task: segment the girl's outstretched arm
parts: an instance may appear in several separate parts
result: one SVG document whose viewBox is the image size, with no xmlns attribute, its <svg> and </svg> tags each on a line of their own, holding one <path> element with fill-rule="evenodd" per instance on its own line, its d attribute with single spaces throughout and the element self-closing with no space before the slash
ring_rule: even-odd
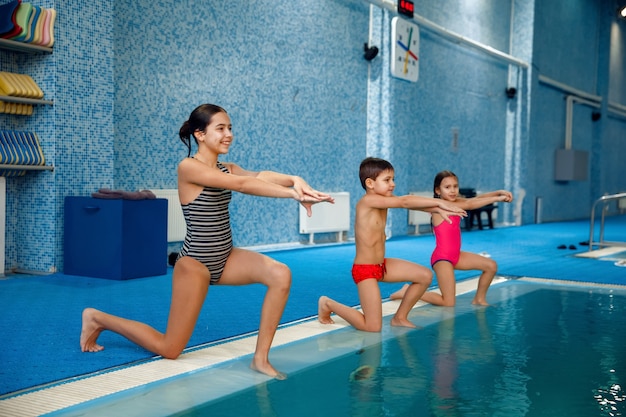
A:
<svg viewBox="0 0 626 417">
<path fill-rule="evenodd" d="M 327 194 L 314 189 L 302 178 L 296 175 L 285 174 L 273 171 L 266 170 L 257 172 L 246 170 L 235 164 L 232 163 L 228 164 L 230 172 L 236 175 L 252 176 L 267 182 L 280 185 L 286 187 L 293 187 L 303 200 L 310 200 L 309 197 L 316 201 L 324 201 L 333 202 L 331 197 Z"/>
<path fill-rule="evenodd" d="M 511 202 L 513 199 L 513 194 L 510 192 L 506 190 L 496 190 L 478 195 L 474 198 L 491 197 L 499 197 L 503 196 L 506 198 L 502 200 L 496 200 L 498 201 Z"/>
<path fill-rule="evenodd" d="M 186 188 L 185 184 L 194 188 L 207 186 L 226 189 L 247 194 L 259 196 L 281 198 L 292 198 L 302 204 L 306 208 L 308 216 L 312 215 L 311 206 L 316 203 L 323 202 L 334 203 L 334 199 L 329 195 L 313 189 L 305 181 L 299 177 L 267 171 L 257 172 L 246 170 L 235 164 L 229 163 L 223 163 L 228 168 L 229 174 L 214 168 L 207 169 L 206 165 L 194 159 L 188 158 L 180 163 L 178 168 L 179 180 L 179 194 L 181 188 Z"/>
<path fill-rule="evenodd" d="M 511 202 L 513 199 L 513 195 L 509 191 L 502 190 L 486 193 L 485 193 L 475 197 L 466 199 L 459 199 L 457 204 L 467 210 L 477 209 L 496 202 Z"/>
<path fill-rule="evenodd" d="M 312 199 L 316 202 L 323 201 L 334 203 L 334 201 L 331 196 L 327 194 L 314 189 L 302 178 L 298 176 L 279 173 L 272 171 L 261 171 L 256 176 L 256 177 L 265 181 L 288 187 L 292 187 L 298 194 L 301 198 L 303 202 Z"/>
</svg>

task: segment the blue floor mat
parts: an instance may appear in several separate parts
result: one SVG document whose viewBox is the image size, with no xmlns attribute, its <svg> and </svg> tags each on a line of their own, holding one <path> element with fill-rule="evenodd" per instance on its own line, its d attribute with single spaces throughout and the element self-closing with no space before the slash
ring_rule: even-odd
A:
<svg viewBox="0 0 626 417">
<path fill-rule="evenodd" d="M 151 353 L 110 332 L 103 333 L 98 340 L 106 349 L 97 353 L 81 353 L 79 343 L 82 310 L 88 306 L 147 323 L 162 331 L 166 325 L 171 293 L 171 267 L 166 275 L 121 281 L 56 274 L 47 276 L 26 276 L 16 275 L 0 281 L 0 344 L 0 395 L 153 357 Z M 579 243 L 589 240 L 589 221 L 577 221 L 463 232 L 463 250 L 477 253 L 485 252 L 498 262 L 500 275 L 540 277 L 562 280 L 626 285 L 626 269 L 605 261 L 574 257 L 576 253 L 587 251 L 587 247 Z M 272 251 L 267 254 L 291 267 L 293 277 L 291 293 L 282 321 L 286 323 L 317 314 L 317 301 L 320 295 L 327 295 L 349 305 L 357 305 L 359 301 L 350 273 L 355 250 L 351 243 L 291 250 Z M 194 346 L 257 330 L 264 286 L 257 285 L 240 287 L 211 287 L 189 346 Z M 434 236 L 427 235 L 393 238 L 387 242 L 387 256 L 406 259 L 427 266 L 434 246 Z M 626 235 L 626 216 L 608 218 L 605 239 L 624 242 Z M 383 297 L 398 289 L 401 284 L 380 284 Z M 475 277 L 476 271 L 457 272 L 457 280 Z M 577 249 L 557 249 L 562 245 Z"/>
</svg>

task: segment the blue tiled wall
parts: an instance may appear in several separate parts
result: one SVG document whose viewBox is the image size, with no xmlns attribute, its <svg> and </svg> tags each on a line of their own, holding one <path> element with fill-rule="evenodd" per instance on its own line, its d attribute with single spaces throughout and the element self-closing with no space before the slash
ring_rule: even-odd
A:
<svg viewBox="0 0 626 417">
<path fill-rule="evenodd" d="M 462 185 L 486 190 L 503 187 L 526 191 L 520 221 L 533 222 L 535 197 L 544 199 L 544 221 L 587 217 L 591 202 L 604 192 L 626 191 L 626 181 L 619 155 L 625 155 L 624 119 L 604 112 L 600 122 L 590 122 L 591 108 L 575 108 L 575 146 L 594 151 L 590 181 L 557 183 L 553 179 L 553 152 L 563 141 L 565 111 L 562 93 L 538 82 L 539 73 L 595 95 L 610 95 L 611 100 L 626 105 L 623 57 L 626 53 L 626 24 L 608 15 L 618 1 L 573 0 L 565 15 L 556 3 L 524 1 L 482 3 L 468 0 L 415 1 L 416 13 L 444 28 L 513 55 L 531 65 L 524 70 L 465 45 L 460 45 L 424 28 L 420 32 L 420 78 L 416 84 L 389 77 L 389 22 L 393 14 L 361 0 L 332 0 L 280 2 L 266 0 L 222 2 L 211 0 L 113 2 L 98 0 L 87 2 L 36 2 L 58 10 L 54 54 L 25 55 L 0 52 L 1 69 L 31 74 L 55 104 L 41 107 L 28 119 L 0 115 L 5 127 L 37 131 L 53 172 L 32 173 L 7 183 L 6 268 L 47 272 L 63 267 L 63 198 L 68 195 L 87 195 L 101 187 L 131 190 L 176 187 L 176 165 L 187 151 L 178 138 L 178 129 L 194 107 L 208 101 L 228 109 L 235 129 L 235 144 L 224 158 L 252 170 L 269 169 L 301 175 L 321 191 L 350 191 L 353 207 L 362 192 L 358 179 L 358 164 L 367 154 L 390 159 L 396 168 L 397 194 L 431 189 L 435 172 L 450 168 L 458 174 Z M 235 243 L 244 246 L 307 240 L 298 233 L 298 207 L 296 202 L 236 195 L 231 206 Z M 395 236 L 410 232 L 406 211 L 396 209 L 389 217 L 390 232 Z M 381 51 L 370 64 L 363 59 L 363 44 L 370 39 Z M 519 91 L 515 100 L 507 99 L 503 90 L 513 84 Z M 500 212 L 500 222 L 514 222 L 511 208 Z M 459 143 L 453 147 L 453 129 L 458 130 Z M 604 23 L 612 28 L 601 32 Z"/>
</svg>

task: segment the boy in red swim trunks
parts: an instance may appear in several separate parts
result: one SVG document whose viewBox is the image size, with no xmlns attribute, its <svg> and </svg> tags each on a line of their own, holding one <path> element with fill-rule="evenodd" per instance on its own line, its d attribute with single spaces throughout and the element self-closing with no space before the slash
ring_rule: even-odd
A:
<svg viewBox="0 0 626 417">
<path fill-rule="evenodd" d="M 388 208 L 401 208 L 425 211 L 441 215 L 446 221 L 450 221 L 449 216 L 466 216 L 465 211 L 442 200 L 409 195 L 399 196 L 392 195 L 395 187 L 393 166 L 388 161 L 376 158 L 367 158 L 361 162 L 359 174 L 361 183 L 366 193 L 356 205 L 355 230 L 356 254 L 352 271 L 352 275 L 358 291 L 362 312 L 324 296 L 320 297 L 318 304 L 318 320 L 324 324 L 334 323 L 330 316 L 334 313 L 341 317 L 358 330 L 377 332 L 382 329 L 382 300 L 378 282 L 411 282 L 405 293 L 400 305 L 391 322 L 391 326 L 417 327 L 408 320 L 408 314 L 427 289 L 432 280 L 432 272 L 427 268 L 409 261 L 393 258 L 385 258 L 385 229 Z"/>
</svg>

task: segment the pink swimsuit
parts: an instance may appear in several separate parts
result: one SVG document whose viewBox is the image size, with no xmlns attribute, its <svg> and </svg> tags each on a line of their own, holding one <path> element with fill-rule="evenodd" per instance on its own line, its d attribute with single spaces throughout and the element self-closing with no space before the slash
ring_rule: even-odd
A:
<svg viewBox="0 0 626 417">
<path fill-rule="evenodd" d="M 433 229 L 436 240 L 436 246 L 431 257 L 431 266 L 440 261 L 448 261 L 454 266 L 456 265 L 459 259 L 461 247 L 461 230 L 460 228 L 461 216 L 450 216 L 451 223 L 444 221 Z"/>
</svg>

